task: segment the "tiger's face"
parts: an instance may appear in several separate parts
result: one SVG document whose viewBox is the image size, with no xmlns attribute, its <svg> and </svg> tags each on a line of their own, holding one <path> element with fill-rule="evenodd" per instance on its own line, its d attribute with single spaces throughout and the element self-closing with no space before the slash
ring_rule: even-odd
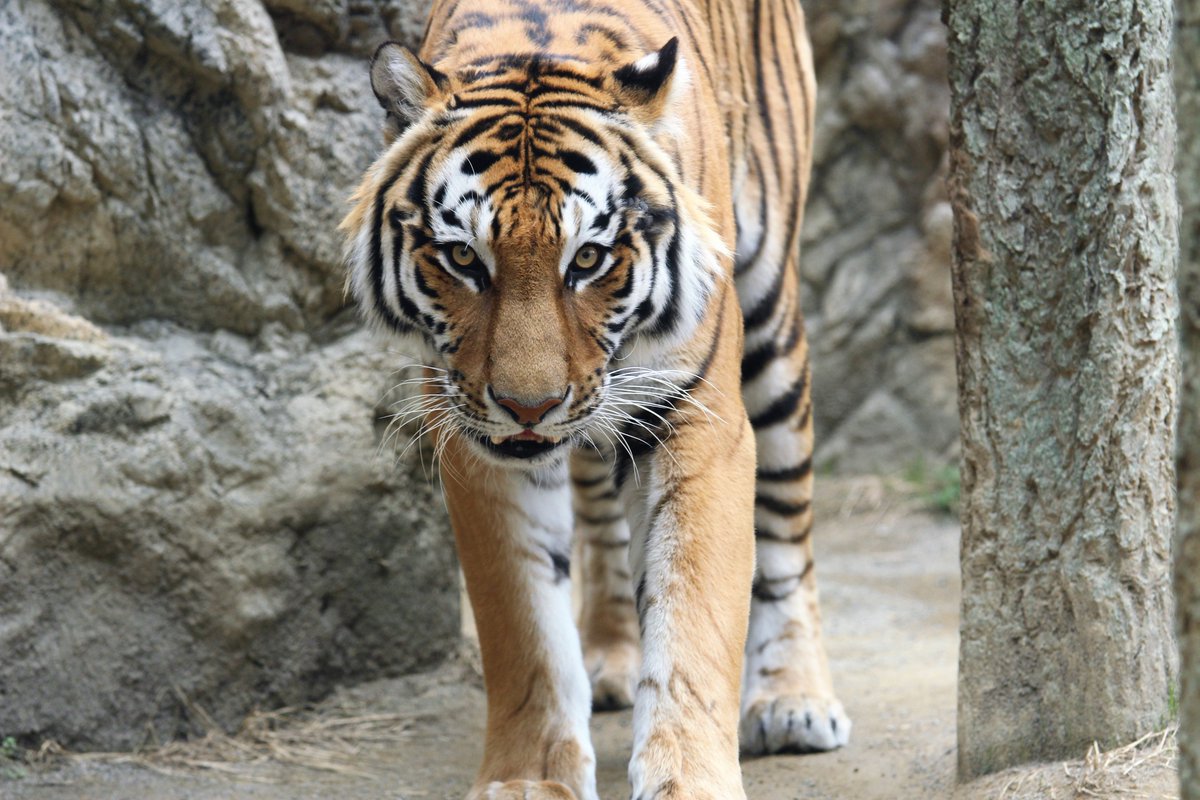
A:
<svg viewBox="0 0 1200 800">
<path fill-rule="evenodd" d="M 645 117 L 661 104 L 675 61 L 674 43 L 612 77 L 590 72 L 578 65 L 548 64 L 535 59 L 487 64 L 447 77 L 396 45 L 384 45 L 372 64 L 372 84 L 397 135 L 358 191 L 356 207 L 344 224 L 350 234 L 351 288 L 368 316 L 404 337 L 435 376 L 430 386 L 442 402 L 434 409 L 487 458 L 515 464 L 540 465 L 560 456 L 565 444 L 601 435 L 615 394 L 613 360 L 666 347 L 693 325 L 711 285 L 713 249 L 700 211 L 698 225 L 688 225 L 688 211 L 699 205 L 680 194 L 677 168 L 646 128 Z"/>
</svg>

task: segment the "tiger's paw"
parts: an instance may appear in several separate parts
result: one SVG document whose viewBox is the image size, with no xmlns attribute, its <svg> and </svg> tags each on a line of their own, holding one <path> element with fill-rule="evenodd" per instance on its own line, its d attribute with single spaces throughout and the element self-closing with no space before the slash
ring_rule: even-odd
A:
<svg viewBox="0 0 1200 800">
<path fill-rule="evenodd" d="M 840 702 L 831 697 L 825 698 L 783 694 L 775 696 L 763 696 L 747 706 L 742 713 L 740 728 L 740 739 L 742 752 L 749 755 L 822 752 L 840 748 L 848 743 L 852 724 Z"/>
<path fill-rule="evenodd" d="M 662 785 L 652 791 L 634 795 L 635 800 L 745 800 L 745 795 L 739 788 L 736 795 L 727 793 L 715 793 L 703 787 L 695 788 L 687 787 L 673 781 Z"/>
<path fill-rule="evenodd" d="M 721 736 L 712 730 L 704 731 L 703 725 L 689 728 L 684 720 L 680 719 L 651 733 L 635 751 L 629 765 L 629 777 L 633 800 L 746 800 L 740 766 L 736 758 L 730 758 L 729 748 L 720 743 Z M 680 735 L 685 728 L 704 737 L 686 742 Z"/>
<path fill-rule="evenodd" d="M 577 795 L 563 784 L 555 781 L 542 781 L 513 780 L 502 783 L 498 781 L 490 783 L 479 792 L 474 792 L 468 796 L 468 800 L 578 800 Z"/>
<path fill-rule="evenodd" d="M 639 789 L 636 784 L 632 796 L 633 800 L 746 800 L 739 775 L 731 780 L 722 782 L 690 781 L 678 778 L 670 778 L 657 782 L 652 782 Z"/>
<path fill-rule="evenodd" d="M 634 791 L 632 800 L 745 800 L 746 797 L 739 778 L 722 787 L 715 784 L 696 785 L 677 779 L 669 779 L 653 785 L 652 787 Z"/>
<path fill-rule="evenodd" d="M 585 647 L 584 659 L 592 689 L 593 709 L 597 711 L 611 711 L 632 707 L 639 677 L 640 652 L 636 643 L 622 643 L 605 647 Z"/>
</svg>

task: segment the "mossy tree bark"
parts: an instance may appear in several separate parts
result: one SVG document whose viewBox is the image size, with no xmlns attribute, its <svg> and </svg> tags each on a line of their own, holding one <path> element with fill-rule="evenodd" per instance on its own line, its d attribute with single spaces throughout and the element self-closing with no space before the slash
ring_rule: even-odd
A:
<svg viewBox="0 0 1200 800">
<path fill-rule="evenodd" d="M 1180 273 L 1183 379 L 1180 409 L 1178 473 L 1180 513 L 1175 572 L 1182 667 L 1180 694 L 1180 769 L 1183 800 L 1200 800 L 1200 130 L 1196 130 L 1200 114 L 1200 0 L 1178 0 L 1175 73 L 1178 102 L 1179 136 L 1177 167 L 1182 223 L 1180 229 Z"/>
<path fill-rule="evenodd" d="M 1177 210 L 1172 166 L 1175 131 L 1169 58 L 1173 17 L 1169 0 L 1057 0 L 1040 3 L 987 0 L 950 0 L 946 6 L 952 98 L 951 191 L 955 214 L 954 271 L 963 474 L 962 603 L 958 729 L 960 777 L 967 778 L 1026 761 L 1081 755 L 1094 739 L 1106 745 L 1126 741 L 1164 724 L 1177 671 L 1170 590 L 1170 547 L 1175 525 L 1176 286 Z"/>
</svg>

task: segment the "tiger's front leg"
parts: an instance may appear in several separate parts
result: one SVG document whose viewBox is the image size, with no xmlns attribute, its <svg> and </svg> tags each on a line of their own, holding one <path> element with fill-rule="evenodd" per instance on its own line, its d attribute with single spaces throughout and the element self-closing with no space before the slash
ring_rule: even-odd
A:
<svg viewBox="0 0 1200 800">
<path fill-rule="evenodd" d="M 568 574 L 572 527 L 566 462 L 531 472 L 483 464 L 459 438 L 447 440 L 441 459 L 442 477 L 459 556 L 479 634 L 488 707 L 484 758 L 468 800 L 596 800 L 595 759 L 588 731 L 592 694 L 580 654 L 580 643 L 572 617 Z"/>
<path fill-rule="evenodd" d="M 696 423 L 678 428 L 665 449 L 642 462 L 638 488 L 632 488 L 631 519 L 634 534 L 631 551 L 643 654 L 634 712 L 634 750 L 629 772 L 634 800 L 737 800 L 745 797 L 738 760 L 739 691 L 754 557 L 752 525 L 754 458 L 754 436 L 739 405 L 721 414 L 733 423 Z"/>
<path fill-rule="evenodd" d="M 585 665 L 592 686 L 594 710 L 613 710 L 631 707 L 639 677 L 640 651 L 639 634 L 628 555 L 630 532 L 620 494 L 615 484 L 610 463 L 596 450 L 581 448 L 572 453 L 571 472 L 575 503 L 575 521 L 581 556 L 582 600 L 580 627 Z"/>
</svg>

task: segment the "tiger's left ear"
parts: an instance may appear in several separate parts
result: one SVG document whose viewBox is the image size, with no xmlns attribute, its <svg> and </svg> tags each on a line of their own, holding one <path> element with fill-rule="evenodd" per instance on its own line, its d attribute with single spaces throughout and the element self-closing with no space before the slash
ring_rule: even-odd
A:
<svg viewBox="0 0 1200 800">
<path fill-rule="evenodd" d="M 381 106 L 388 112 L 388 128 L 384 134 L 390 139 L 423 115 L 427 107 L 442 96 L 449 87 L 449 80 L 446 75 L 421 60 L 406 47 L 396 42 L 386 42 L 377 49 L 371 61 L 370 74 L 372 89 Z"/>
<path fill-rule="evenodd" d="M 634 116 L 644 123 L 653 124 L 662 121 L 665 114 L 671 110 L 675 98 L 686 83 L 686 77 L 677 74 L 678 46 L 678 37 L 673 37 L 662 48 L 616 70 L 613 74 L 616 93 L 619 100 Z"/>
</svg>

